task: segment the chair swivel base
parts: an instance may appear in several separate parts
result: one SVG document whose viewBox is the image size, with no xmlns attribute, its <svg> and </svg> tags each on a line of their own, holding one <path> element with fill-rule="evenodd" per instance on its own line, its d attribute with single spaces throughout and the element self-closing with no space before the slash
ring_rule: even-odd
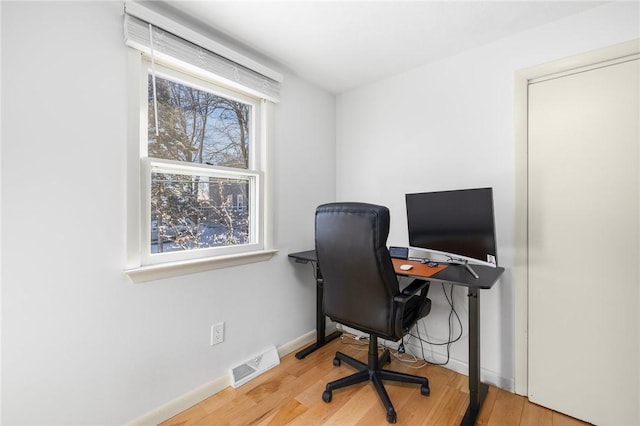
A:
<svg viewBox="0 0 640 426">
<path fill-rule="evenodd" d="M 333 361 L 334 366 L 340 366 L 342 360 L 359 371 L 351 375 L 334 381 L 327 384 L 325 390 L 322 395 L 323 400 L 328 403 L 332 401 L 332 391 L 341 388 L 355 384 L 368 381 L 372 382 L 387 412 L 387 422 L 396 424 L 397 416 L 392 403 L 384 386 L 382 380 L 419 384 L 421 385 L 421 394 L 427 396 L 430 394 L 428 378 L 391 371 L 379 367 L 390 361 L 390 354 L 388 350 L 384 351 L 380 358 L 377 357 L 377 347 L 373 362 L 371 362 L 371 350 L 369 354 L 370 366 L 340 352 L 337 352 Z"/>
</svg>

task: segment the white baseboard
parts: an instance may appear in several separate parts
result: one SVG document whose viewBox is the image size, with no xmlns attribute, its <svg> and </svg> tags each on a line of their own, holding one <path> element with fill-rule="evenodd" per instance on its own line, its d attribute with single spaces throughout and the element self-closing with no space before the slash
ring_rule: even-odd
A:
<svg viewBox="0 0 640 426">
<path fill-rule="evenodd" d="M 226 388 L 230 385 L 230 379 L 228 375 L 223 376 L 203 385 L 161 406 L 138 418 L 127 423 L 127 425 L 138 425 L 142 426 L 151 425 L 157 425 L 167 420 Z"/>
<path fill-rule="evenodd" d="M 514 392 L 515 386 L 515 382 L 513 378 L 507 378 L 500 376 L 497 372 L 481 367 L 480 375 L 482 382 L 506 390 L 510 392 Z M 463 375 L 468 376 L 468 363 L 454 358 L 450 357 L 447 364 L 443 366 L 443 367 Z M 424 354 L 427 355 L 427 359 L 435 363 L 441 363 L 446 361 L 446 354 L 439 353 L 435 351 L 427 351 L 429 352 Z M 410 343 L 405 343 L 405 346 L 408 351 L 414 354 L 421 354 L 421 348 Z"/>
<path fill-rule="evenodd" d="M 140 417 L 127 423 L 127 425 L 157 425 L 184 411 L 193 406 L 230 386 L 231 382 L 228 374 L 216 379 L 180 396 L 174 400 L 170 401 Z M 316 331 L 313 330 L 291 341 L 282 345 L 277 348 L 278 356 L 282 357 L 316 340 Z"/>
<path fill-rule="evenodd" d="M 301 348 L 313 342 L 315 342 L 316 338 L 316 331 L 315 329 L 289 342 L 282 345 L 277 348 L 278 353 L 281 358 L 288 354 Z M 332 330 L 328 330 L 329 332 Z"/>
</svg>

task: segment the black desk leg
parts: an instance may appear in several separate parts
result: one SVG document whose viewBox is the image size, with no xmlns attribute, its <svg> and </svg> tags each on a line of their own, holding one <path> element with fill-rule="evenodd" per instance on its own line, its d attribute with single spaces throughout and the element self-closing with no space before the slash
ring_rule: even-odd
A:
<svg viewBox="0 0 640 426">
<path fill-rule="evenodd" d="M 308 355 L 341 335 L 342 331 L 336 331 L 325 337 L 326 329 L 326 320 L 323 307 L 323 281 L 319 266 L 316 263 L 316 330 L 317 332 L 316 343 L 310 345 L 295 354 L 296 358 L 302 359 Z"/>
<path fill-rule="evenodd" d="M 469 288 L 468 298 L 469 312 L 469 348 L 469 405 L 461 424 L 464 426 L 473 426 L 481 408 L 488 390 L 488 386 L 480 382 L 480 322 L 479 307 L 480 309 L 479 290 L 476 288 Z"/>
</svg>

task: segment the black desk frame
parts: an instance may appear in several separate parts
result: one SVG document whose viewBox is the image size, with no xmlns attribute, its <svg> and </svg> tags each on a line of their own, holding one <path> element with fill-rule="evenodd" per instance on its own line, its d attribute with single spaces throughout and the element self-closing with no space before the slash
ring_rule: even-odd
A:
<svg viewBox="0 0 640 426">
<path fill-rule="evenodd" d="M 469 288 L 468 295 L 468 304 L 469 316 L 468 320 L 469 334 L 468 350 L 469 366 L 469 404 L 462 421 L 460 425 L 473 426 L 488 392 L 488 385 L 481 382 L 480 375 L 481 362 L 480 361 L 480 314 L 479 316 L 480 307 L 479 292 L 477 288 Z"/>
<path fill-rule="evenodd" d="M 316 256 L 315 249 L 309 251 L 290 254 L 288 255 L 298 263 L 307 263 L 311 262 L 314 266 L 315 270 L 316 284 L 316 342 L 308 346 L 295 354 L 296 358 L 301 359 L 333 340 L 341 336 L 342 332 L 337 330 L 326 336 L 326 318 L 324 314 L 323 301 L 323 281 L 321 271 Z"/>
<path fill-rule="evenodd" d="M 468 347 L 469 369 L 469 404 L 461 424 L 463 426 L 473 426 L 488 392 L 488 386 L 480 381 L 480 350 L 480 289 L 491 289 L 504 272 L 504 268 L 473 265 L 474 270 L 480 275 L 478 279 L 474 278 L 466 269 L 460 266 L 451 266 L 427 278 L 431 282 L 439 282 L 468 287 L 468 312 L 469 342 Z M 296 357 L 300 359 L 339 336 L 341 332 L 337 331 L 325 337 L 325 319 L 323 307 L 323 284 L 320 267 L 317 261 L 315 250 L 289 254 L 296 262 L 305 263 L 311 262 L 315 263 L 317 288 L 316 313 L 317 341 L 313 344 L 297 353 Z M 424 277 L 404 272 L 398 275 L 427 279 Z"/>
</svg>

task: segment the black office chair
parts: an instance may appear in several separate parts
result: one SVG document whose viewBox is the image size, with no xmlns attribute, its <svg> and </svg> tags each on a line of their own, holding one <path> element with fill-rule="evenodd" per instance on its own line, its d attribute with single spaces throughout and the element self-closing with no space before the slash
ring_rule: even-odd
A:
<svg viewBox="0 0 640 426">
<path fill-rule="evenodd" d="M 343 361 L 357 369 L 357 373 L 328 383 L 322 397 L 328 404 L 332 399 L 332 391 L 350 385 L 371 380 L 385 407 L 388 423 L 396 423 L 397 415 L 381 380 L 387 380 L 420 384 L 422 395 L 430 395 L 428 378 L 385 370 L 380 367 L 391 360 L 387 348 L 378 358 L 378 337 L 392 341 L 399 341 L 418 320 L 430 313 L 431 301 L 426 297 L 430 283 L 420 280 L 415 280 L 401 292 L 391 259 L 386 244 L 390 220 L 389 211 L 386 207 L 361 203 L 332 203 L 318 206 L 315 217 L 315 234 L 318 263 L 323 277 L 325 314 L 334 321 L 369 334 L 368 365 L 337 351 L 333 362 L 337 367 Z"/>
</svg>

